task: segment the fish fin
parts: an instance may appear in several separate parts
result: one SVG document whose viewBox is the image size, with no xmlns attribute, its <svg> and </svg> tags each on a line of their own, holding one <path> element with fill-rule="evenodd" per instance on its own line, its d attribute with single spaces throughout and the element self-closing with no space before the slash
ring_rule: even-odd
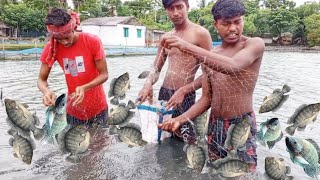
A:
<svg viewBox="0 0 320 180">
<path fill-rule="evenodd" d="M 36 148 L 36 144 L 33 139 L 29 138 L 31 139 L 25 139 L 28 141 L 34 151 Z"/>
<path fill-rule="evenodd" d="M 317 151 L 318 156 L 320 157 L 320 148 L 318 144 L 312 139 L 304 139 L 306 140 L 312 144 L 315 148 Z M 318 163 L 320 164 L 320 159 L 319 157 Z"/>
<path fill-rule="evenodd" d="M 124 122 L 118 125 L 120 127 L 125 127 L 130 121 L 134 116 L 135 114 L 135 112 L 133 112 L 129 111 L 129 115 L 128 116 Z"/>
<path fill-rule="evenodd" d="M 280 158 L 278 159 L 282 162 L 284 162 L 284 158 Z"/>
<path fill-rule="evenodd" d="M 277 139 L 273 141 L 269 141 L 267 142 L 269 149 L 272 149 L 274 145 L 282 139 L 283 135 L 282 131 L 281 133 Z"/>
<path fill-rule="evenodd" d="M 228 152 L 228 157 L 235 158 L 237 157 L 237 149 L 233 149 Z"/>
<path fill-rule="evenodd" d="M 11 120 L 10 120 L 7 116 L 6 121 L 8 125 L 9 126 L 10 126 L 12 130 L 16 132 L 23 137 L 27 139 L 30 139 L 30 131 L 26 131 L 14 125 Z"/>
<path fill-rule="evenodd" d="M 281 92 L 281 89 L 277 88 L 278 89 L 274 89 L 273 93 L 277 93 Z"/>
<path fill-rule="evenodd" d="M 291 91 L 291 87 L 286 84 L 285 83 L 282 89 L 282 92 L 285 93 L 287 93 Z"/>
<path fill-rule="evenodd" d="M 256 139 L 258 143 L 265 147 L 266 147 L 266 144 L 264 140 L 257 134 L 257 139 Z"/>
<path fill-rule="evenodd" d="M 144 146 L 148 144 L 148 142 L 144 140 L 142 140 L 140 146 Z"/>
<path fill-rule="evenodd" d="M 278 111 L 289 98 L 289 95 L 283 95 L 283 99 L 279 102 L 279 104 L 271 111 L 274 112 Z"/>
<path fill-rule="evenodd" d="M 268 176 L 266 172 L 265 172 L 261 175 L 263 175 L 263 179 L 266 180 L 274 180 Z"/>
<path fill-rule="evenodd" d="M 129 100 L 128 103 L 128 105 L 127 105 L 129 109 L 135 109 L 136 108 L 135 103 L 131 100 Z"/>
<path fill-rule="evenodd" d="M 229 149 L 231 145 L 231 138 L 232 132 L 235 126 L 235 124 L 233 124 L 229 126 L 227 134 L 227 137 L 225 141 L 224 148 Z"/>
<path fill-rule="evenodd" d="M 110 103 L 114 105 L 118 105 L 119 103 L 118 97 L 114 97 L 114 98 L 110 100 Z"/>
<path fill-rule="evenodd" d="M 128 146 L 129 148 L 133 148 L 135 146 L 129 145 Z"/>
<path fill-rule="evenodd" d="M 129 123 L 124 127 L 129 127 L 134 128 L 140 131 L 141 129 L 141 127 L 137 124 L 133 123 Z"/>
<path fill-rule="evenodd" d="M 263 100 L 263 101 L 267 100 L 268 96 L 265 96 Z"/>
<path fill-rule="evenodd" d="M 109 129 L 109 133 L 110 135 L 117 134 L 118 130 L 118 128 L 114 125 L 110 125 Z"/>
<path fill-rule="evenodd" d="M 317 167 L 315 167 L 309 164 L 310 165 L 307 165 L 303 168 L 306 174 L 311 177 L 316 177 L 318 173 Z"/>
<path fill-rule="evenodd" d="M 9 140 L 9 145 L 13 147 L 13 144 L 14 138 L 11 137 Z"/>
<path fill-rule="evenodd" d="M 65 159 L 68 161 L 73 163 L 77 163 L 80 162 L 80 159 L 78 155 L 76 154 L 72 154 L 70 155 Z"/>
<path fill-rule="evenodd" d="M 317 117 L 316 117 L 311 121 L 315 122 L 317 119 Z"/>
<path fill-rule="evenodd" d="M 110 97 L 114 96 L 113 92 L 114 88 L 114 84 L 115 84 L 117 78 L 116 78 L 112 79 L 112 80 L 110 84 L 110 88 L 108 92 L 108 97 Z"/>
<path fill-rule="evenodd" d="M 43 138 L 44 134 L 44 130 L 40 129 L 35 127 L 33 131 L 34 137 L 36 140 L 39 140 Z"/>
<path fill-rule="evenodd" d="M 114 110 L 112 107 L 110 110 L 110 112 L 111 114 Z"/>
<path fill-rule="evenodd" d="M 35 126 L 39 126 L 40 125 L 40 121 L 36 114 L 36 113 L 35 111 L 32 115 L 33 117 Z"/>
<path fill-rule="evenodd" d="M 311 164 L 305 160 L 301 155 L 297 155 L 293 157 L 294 163 L 298 163 L 300 165 L 306 166 Z"/>
<path fill-rule="evenodd" d="M 16 158 L 18 158 L 18 155 L 15 153 L 13 153 L 13 156 Z"/>
<path fill-rule="evenodd" d="M 308 106 L 307 104 L 303 104 L 301 105 L 297 108 L 293 114 L 289 119 L 287 122 L 287 124 L 293 124 L 296 117 L 300 112 L 301 110 Z"/>
<path fill-rule="evenodd" d="M 286 174 L 290 174 L 291 172 L 291 168 L 288 166 L 286 166 Z"/>
<path fill-rule="evenodd" d="M 126 107 L 126 104 L 124 103 L 119 103 L 118 107 L 119 106 Z"/>
<path fill-rule="evenodd" d="M 297 127 L 297 130 L 300 131 L 304 131 L 306 129 L 306 125 L 302 127 Z"/>
<path fill-rule="evenodd" d="M 190 145 L 191 144 L 185 143 L 183 147 L 183 151 L 186 153 L 188 148 Z"/>
<path fill-rule="evenodd" d="M 22 106 L 26 108 L 30 108 L 29 107 L 26 103 L 21 103 Z"/>
<path fill-rule="evenodd" d="M 221 166 L 221 164 L 222 164 L 231 160 L 235 160 L 237 158 L 235 158 L 228 156 L 227 157 L 218 159 L 212 162 L 213 167 L 216 167 L 217 168 Z"/>
<path fill-rule="evenodd" d="M 49 125 L 49 128 L 51 128 L 53 122 L 54 116 L 54 110 L 55 110 L 54 106 L 51 106 L 47 108 L 46 113 L 45 111 L 46 122 L 45 124 Z"/>
<path fill-rule="evenodd" d="M 295 178 L 292 176 L 286 176 L 285 180 L 293 180 Z"/>
<path fill-rule="evenodd" d="M 126 95 L 126 94 L 121 95 L 123 96 L 119 96 L 120 100 L 121 100 L 125 99 Z"/>
<path fill-rule="evenodd" d="M 292 126 L 288 126 L 285 130 L 288 134 L 292 136 L 293 135 L 294 135 L 296 128 L 294 125 L 290 125 Z"/>
</svg>

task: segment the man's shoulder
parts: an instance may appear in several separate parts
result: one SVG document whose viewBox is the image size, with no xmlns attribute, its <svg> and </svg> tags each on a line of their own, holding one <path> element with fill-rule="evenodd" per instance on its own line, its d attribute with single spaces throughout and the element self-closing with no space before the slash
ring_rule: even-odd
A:
<svg viewBox="0 0 320 180">
<path fill-rule="evenodd" d="M 96 35 L 84 32 L 80 32 L 80 33 L 86 40 L 99 41 L 100 41 L 100 38 Z"/>
<path fill-rule="evenodd" d="M 251 44 L 260 45 L 264 45 L 265 44 L 263 39 L 259 37 L 247 37 L 247 42 Z"/>
</svg>

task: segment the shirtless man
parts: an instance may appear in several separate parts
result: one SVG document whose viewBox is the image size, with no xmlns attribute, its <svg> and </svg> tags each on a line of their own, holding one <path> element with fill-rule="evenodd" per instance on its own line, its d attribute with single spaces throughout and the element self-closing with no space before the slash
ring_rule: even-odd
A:
<svg viewBox="0 0 320 180">
<path fill-rule="evenodd" d="M 224 149 L 224 143 L 226 139 L 228 129 L 231 124 L 236 124 L 245 119 L 249 119 L 252 137 L 249 137 L 243 149 L 238 149 L 237 154 L 240 159 L 250 164 L 251 171 L 255 171 L 257 163 L 256 147 L 257 147 L 255 138 L 256 132 L 256 123 L 253 108 L 253 93 L 258 76 L 264 50 L 264 41 L 260 38 L 250 38 L 242 35 L 244 24 L 243 16 L 245 12 L 243 3 L 239 0 L 220 0 L 212 7 L 212 13 L 215 21 L 214 25 L 222 39 L 222 44 L 211 52 L 193 45 L 177 37 L 165 37 L 161 42 L 165 47 L 170 49 L 175 48 L 188 52 L 197 57 L 197 61 L 202 64 L 205 69 L 202 80 L 202 97 L 187 111 L 180 116 L 158 125 L 162 129 L 175 132 L 179 127 L 190 119 L 192 119 L 201 114 L 211 106 L 211 113 L 208 130 L 208 151 L 210 160 L 213 161 L 226 156 L 228 149 Z"/>
<path fill-rule="evenodd" d="M 176 110 L 172 117 L 178 116 L 190 108 L 195 102 L 195 91 L 201 87 L 201 76 L 194 81 L 196 72 L 199 66 L 199 64 L 192 55 L 183 53 L 177 49 L 166 49 L 161 46 L 159 46 L 157 55 L 153 65 L 154 72 L 149 75 L 145 83 L 143 88 L 139 93 L 139 98 L 140 102 L 144 102 L 147 98 L 152 105 L 153 91 L 152 85 L 156 83 L 159 78 L 160 73 L 165 62 L 168 56 L 169 62 L 168 69 L 162 86 L 160 90 L 158 100 L 163 100 L 168 101 L 165 108 L 169 109 L 172 108 Z M 164 8 L 165 8 L 168 15 L 174 26 L 174 29 L 164 35 L 163 37 L 178 37 L 193 45 L 209 50 L 211 49 L 212 45 L 211 37 L 207 29 L 191 22 L 188 18 L 189 3 L 188 0 L 162 0 Z M 192 129 L 185 131 L 184 140 L 191 143 L 193 140 L 194 132 Z M 186 124 L 184 125 L 188 127 L 183 127 L 185 130 L 192 127 Z"/>
</svg>

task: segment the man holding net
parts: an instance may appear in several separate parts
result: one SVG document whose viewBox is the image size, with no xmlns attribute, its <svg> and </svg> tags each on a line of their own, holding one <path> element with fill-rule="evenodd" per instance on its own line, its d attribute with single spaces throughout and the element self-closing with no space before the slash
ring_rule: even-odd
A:
<svg viewBox="0 0 320 180">
<path fill-rule="evenodd" d="M 172 117 L 178 116 L 190 108 L 195 102 L 195 91 L 201 87 L 201 76 L 194 81 L 196 72 L 199 68 L 199 64 L 192 55 L 186 54 L 177 49 L 166 49 L 161 46 L 159 46 L 157 55 L 153 65 L 153 72 L 148 77 L 143 88 L 139 93 L 138 101 L 144 102 L 147 98 L 152 105 L 153 91 L 152 85 L 157 82 L 162 68 L 168 56 L 169 64 L 163 84 L 159 92 L 158 100 L 162 100 L 167 101 L 166 108 L 168 109 L 172 108 L 176 110 Z M 162 0 L 162 2 L 167 14 L 174 25 L 174 29 L 173 29 L 162 37 L 171 36 L 177 36 L 186 41 L 194 45 L 205 49 L 210 50 L 212 46 L 212 41 L 208 30 L 198 25 L 191 22 L 188 18 L 189 3 L 188 0 Z M 194 142 L 194 131 L 189 123 L 185 123 L 181 129 L 183 129 L 182 136 L 184 140 L 190 143 Z"/>
<path fill-rule="evenodd" d="M 208 134 L 208 151 L 210 160 L 214 161 L 227 155 L 229 149 L 225 149 L 224 145 L 229 127 L 232 123 L 236 125 L 244 119 L 248 119 L 250 124 L 250 129 L 251 135 L 246 142 L 243 149 L 237 149 L 237 156 L 242 160 L 250 164 L 251 171 L 255 171 L 257 163 L 256 147 L 257 147 L 255 138 L 256 132 L 256 123 L 253 108 L 253 92 L 256 84 L 264 50 L 264 41 L 260 38 L 250 38 L 242 35 L 244 24 L 243 18 L 245 11 L 244 6 L 241 0 L 220 0 L 212 7 L 212 13 L 215 21 L 214 25 L 222 39 L 222 44 L 217 48 L 210 51 L 200 48 L 189 43 L 178 37 L 165 37 L 162 41 L 162 45 L 167 48 L 177 48 L 187 53 L 194 55 L 205 70 L 202 80 L 202 97 L 189 110 L 178 117 L 172 119 L 159 125 L 162 129 L 175 132 L 182 124 L 204 112 L 211 104 L 211 117 L 209 121 Z"/>
<path fill-rule="evenodd" d="M 47 80 L 53 64 L 56 60 L 63 70 L 65 75 L 68 91 L 67 118 L 68 123 L 73 125 L 84 124 L 89 125 L 93 123 L 104 123 L 106 119 L 108 111 L 107 108 L 106 96 L 102 85 L 108 78 L 108 73 L 104 49 L 100 39 L 93 35 L 76 31 L 76 27 L 80 24 L 79 16 L 74 12 L 67 12 L 66 10 L 58 8 L 53 8 L 47 16 L 45 22 L 48 31 L 50 35 L 50 40 L 46 45 L 40 57 L 41 63 L 40 71 L 38 79 L 38 87 L 43 94 L 43 104 L 47 106 L 54 105 L 56 97 L 55 93 L 49 89 Z"/>
</svg>

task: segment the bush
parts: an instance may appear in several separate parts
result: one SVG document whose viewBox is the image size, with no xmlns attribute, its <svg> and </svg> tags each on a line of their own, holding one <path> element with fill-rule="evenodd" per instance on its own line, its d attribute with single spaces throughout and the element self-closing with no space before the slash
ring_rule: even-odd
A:
<svg viewBox="0 0 320 180">
<path fill-rule="evenodd" d="M 3 50 L 4 47 L 4 50 L 13 50 L 11 51 L 17 50 L 15 51 L 21 50 L 35 48 L 35 45 L 33 44 L 2 44 L 4 45 L 0 45 L 0 50 Z M 37 44 L 37 48 L 43 48 L 44 46 L 44 44 Z"/>
</svg>

